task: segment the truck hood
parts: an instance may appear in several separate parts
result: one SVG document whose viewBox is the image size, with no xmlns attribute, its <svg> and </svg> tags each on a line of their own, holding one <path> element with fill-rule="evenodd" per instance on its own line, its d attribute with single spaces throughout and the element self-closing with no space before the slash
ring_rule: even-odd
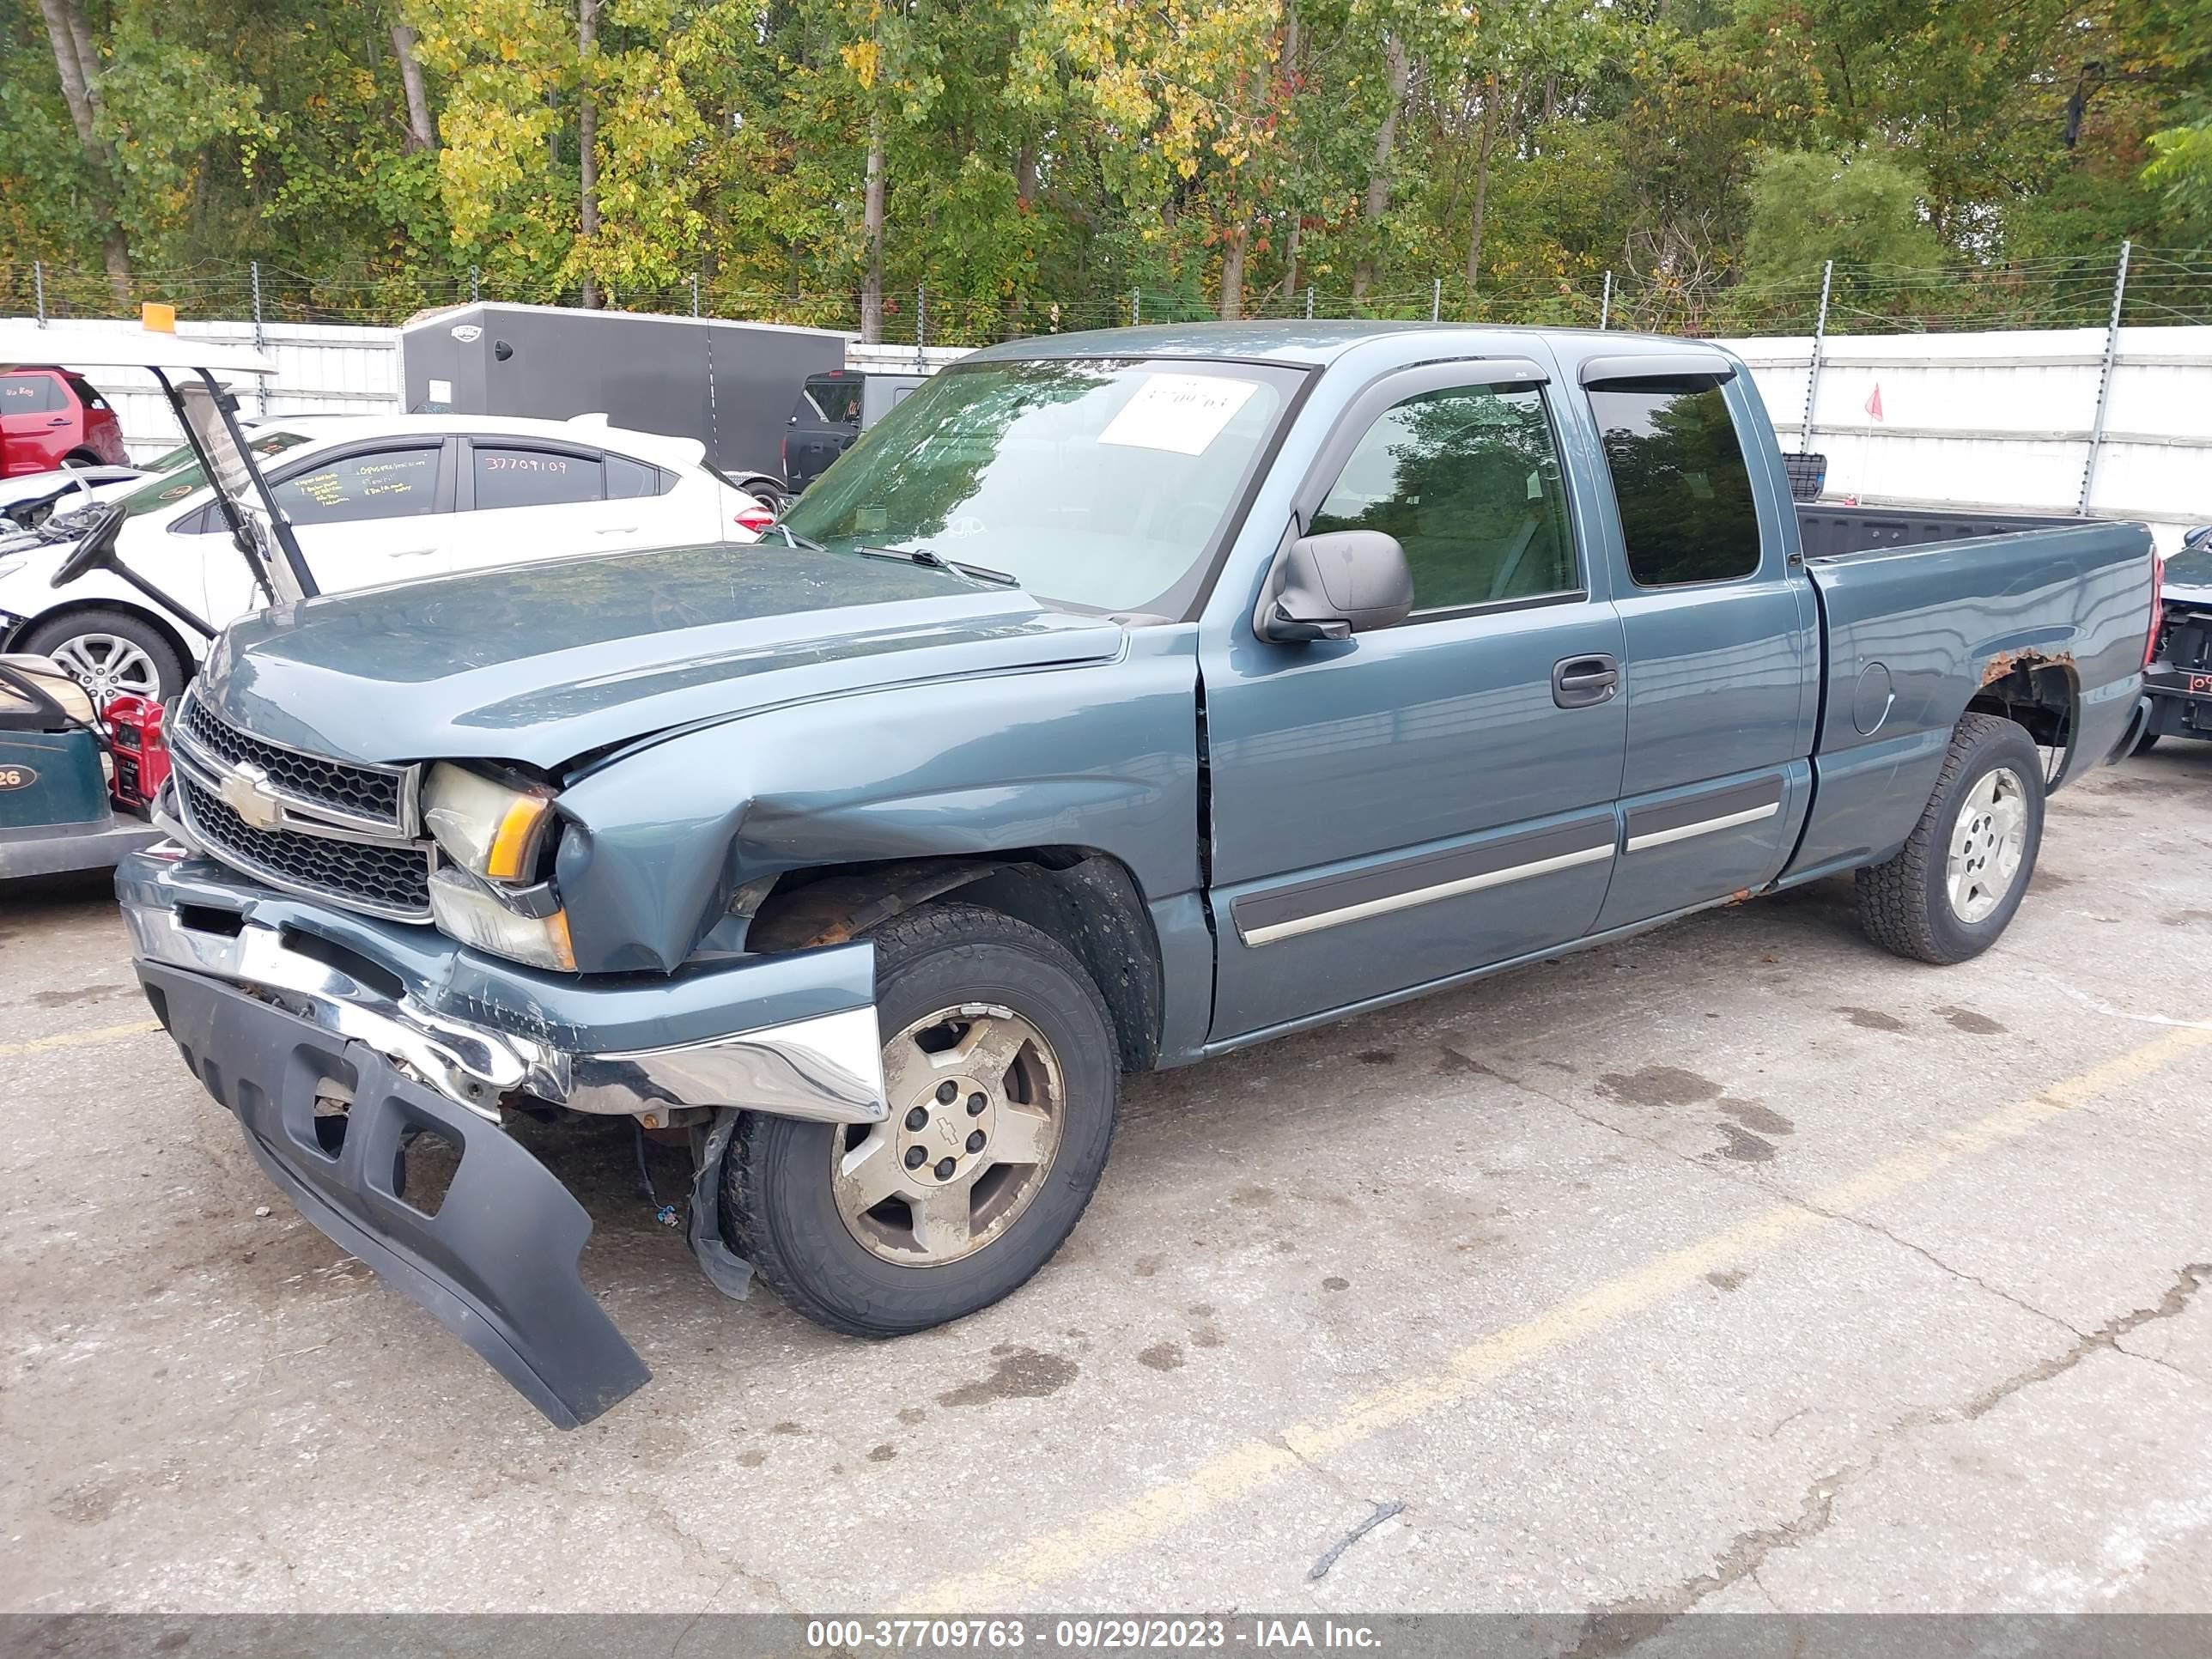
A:
<svg viewBox="0 0 2212 1659">
<path fill-rule="evenodd" d="M 234 624 L 211 650 L 195 694 L 216 712 L 265 738 L 334 757 L 388 763 L 470 757 L 516 761 L 549 772 L 586 753 L 674 727 L 732 717 L 781 703 L 918 681 L 1113 659 L 1124 644 L 1118 623 L 1050 611 L 1022 592 L 902 562 L 792 548 L 772 541 L 580 557 L 504 568 L 283 605 Z"/>
</svg>

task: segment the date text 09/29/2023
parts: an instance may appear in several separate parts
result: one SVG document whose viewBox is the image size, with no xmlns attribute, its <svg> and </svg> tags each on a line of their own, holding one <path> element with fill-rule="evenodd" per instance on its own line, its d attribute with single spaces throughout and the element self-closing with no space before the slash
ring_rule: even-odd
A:
<svg viewBox="0 0 2212 1659">
<path fill-rule="evenodd" d="M 1370 1624 L 1351 1620 L 1249 1617 L 1244 1619 L 1092 1616 L 1050 1620 L 939 1618 L 815 1620 L 807 1625 L 805 1645 L 810 1650 L 902 1650 L 929 1652 L 974 1650 L 1011 1651 L 1033 1646 L 1066 1652 L 1243 1649 L 1265 1652 L 1328 1649 L 1371 1650 L 1381 1646 L 1381 1633 Z"/>
</svg>

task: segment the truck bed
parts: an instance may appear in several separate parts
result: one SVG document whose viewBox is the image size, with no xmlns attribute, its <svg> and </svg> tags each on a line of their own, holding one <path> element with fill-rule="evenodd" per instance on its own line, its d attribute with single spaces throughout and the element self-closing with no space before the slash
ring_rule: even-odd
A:
<svg viewBox="0 0 2212 1659">
<path fill-rule="evenodd" d="M 2008 708 L 2023 700 L 2055 699 L 2066 711 L 2038 739 L 2064 753 L 2051 787 L 2104 760 L 2124 733 L 2138 698 L 2153 571 L 2151 537 L 2142 526 L 2090 520 L 1831 509 L 1813 504 L 1801 509 L 1826 543 L 1859 545 L 1809 556 L 1806 563 L 1820 613 L 1824 655 L 1814 805 L 1790 880 L 1885 859 L 1903 843 L 1933 789 L 1960 708 Z M 1889 541 L 1910 530 L 1918 540 Z"/>
<path fill-rule="evenodd" d="M 1830 556 L 1879 549 L 2008 535 L 2028 531 L 2069 527 L 2095 521 L 2073 516 L 1982 512 L 1951 507 L 1861 507 L 1815 501 L 1799 503 L 1796 508 L 1803 550 L 1808 558 Z"/>
</svg>

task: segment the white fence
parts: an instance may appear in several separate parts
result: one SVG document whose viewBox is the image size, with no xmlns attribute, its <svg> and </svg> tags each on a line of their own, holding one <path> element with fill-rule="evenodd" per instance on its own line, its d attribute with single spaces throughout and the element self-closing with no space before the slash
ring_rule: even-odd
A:
<svg viewBox="0 0 2212 1659">
<path fill-rule="evenodd" d="M 2148 520 L 2169 551 L 2185 526 L 2212 520 L 2212 325 L 2120 328 L 2109 365 L 2105 329 L 1827 337 L 1814 363 L 1811 337 L 1725 340 L 1749 365 L 1788 450 L 1808 448 L 1828 455 L 1827 495 L 1872 504 L 1961 506 Z M 339 414 L 396 412 L 402 398 L 397 330 L 275 323 L 261 337 L 280 371 L 265 388 L 240 388 L 241 404 L 252 412 Z M 154 454 L 179 441 L 166 405 L 144 375 L 104 371 L 94 378 L 117 403 L 133 454 Z M 908 368 L 917 362 L 914 349 L 855 345 L 848 352 L 854 367 Z M 180 333 L 245 343 L 255 338 L 251 324 L 180 323 Z M 103 325 L 55 320 L 56 356 L 64 361 L 69 331 Z M 932 369 L 963 354 L 934 347 L 920 355 Z"/>
<path fill-rule="evenodd" d="M 397 331 L 386 328 L 337 325 L 270 324 L 260 331 L 260 342 L 278 371 L 263 385 L 238 384 L 234 386 L 243 414 L 360 415 L 397 412 L 402 401 Z M 132 458 L 143 459 L 168 450 L 184 441 L 167 402 L 145 371 L 100 368 L 88 375 L 115 404 Z M 257 340 L 252 324 L 179 322 L 179 335 L 251 345 Z M 73 331 L 112 329 L 112 322 L 54 319 L 46 325 L 55 339 L 54 358 L 68 363 L 67 340 Z"/>
<path fill-rule="evenodd" d="M 2104 328 L 1938 335 L 1832 336 L 1823 342 L 1816 373 L 1809 337 L 1728 341 L 1752 368 L 1787 451 L 1804 448 L 1829 456 L 1826 493 L 1871 505 L 1953 505 L 2145 520 L 2169 551 L 2186 526 L 2212 521 L 2212 326 L 2122 327 L 2109 366 Z"/>
</svg>

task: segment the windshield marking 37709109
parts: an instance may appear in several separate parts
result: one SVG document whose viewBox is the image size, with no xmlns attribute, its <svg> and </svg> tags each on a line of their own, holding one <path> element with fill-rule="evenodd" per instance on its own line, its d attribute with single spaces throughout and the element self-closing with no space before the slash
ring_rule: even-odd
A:
<svg viewBox="0 0 2212 1659">
<path fill-rule="evenodd" d="M 949 565 L 1005 573 L 1039 597 L 1096 611 L 1182 614 L 1204 580 L 1202 562 L 1294 392 L 1299 372 L 1268 364 L 1087 359 L 978 362 L 943 371 L 857 442 L 787 514 L 791 532 L 841 551 L 925 550 Z"/>
</svg>

